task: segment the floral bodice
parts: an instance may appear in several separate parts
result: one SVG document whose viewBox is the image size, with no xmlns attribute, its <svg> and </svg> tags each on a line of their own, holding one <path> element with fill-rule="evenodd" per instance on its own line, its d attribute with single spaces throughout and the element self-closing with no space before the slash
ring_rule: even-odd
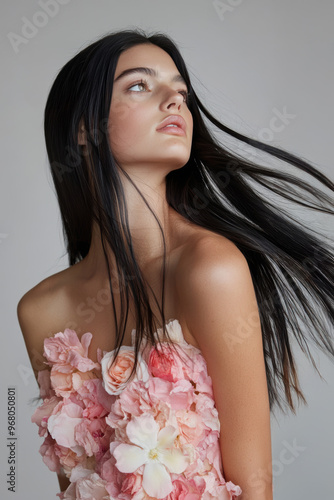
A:
<svg viewBox="0 0 334 500">
<path fill-rule="evenodd" d="M 70 480 L 70 486 L 57 496 L 62 499 L 133 500 L 200 500 L 233 500 L 243 492 L 240 487 L 224 479 L 219 443 L 220 424 L 213 396 L 212 383 L 205 360 L 200 350 L 186 342 L 177 319 L 168 321 L 166 328 L 171 339 L 176 342 L 177 353 L 164 342 L 156 347 L 147 344 L 140 351 L 135 376 L 126 383 L 134 363 L 135 330 L 132 330 L 132 346 L 122 346 L 115 363 L 112 365 L 113 353 L 97 350 L 97 363 L 88 357 L 88 349 L 93 335 L 88 331 L 79 338 L 74 330 L 66 329 L 44 340 L 44 355 L 50 368 L 38 372 L 38 381 L 43 402 L 34 412 L 31 420 L 39 426 L 39 435 L 45 438 L 39 450 L 48 469 L 59 473 L 63 471 Z M 154 334 L 162 340 L 162 327 Z"/>
</svg>

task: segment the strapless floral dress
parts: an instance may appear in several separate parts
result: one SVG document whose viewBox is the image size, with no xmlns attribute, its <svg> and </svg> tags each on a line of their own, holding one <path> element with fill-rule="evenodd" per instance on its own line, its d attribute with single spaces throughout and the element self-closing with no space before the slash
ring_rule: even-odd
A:
<svg viewBox="0 0 334 500">
<path fill-rule="evenodd" d="M 207 366 L 201 351 L 185 341 L 179 321 L 171 319 L 165 326 L 175 345 L 180 357 L 163 342 L 155 348 L 146 344 L 140 351 L 137 370 L 133 379 L 126 383 L 134 362 L 135 330 L 132 330 L 132 346 L 122 346 L 115 364 L 111 366 L 113 352 L 97 351 L 97 363 L 88 357 L 88 351 L 92 336 L 91 332 L 84 333 L 80 339 L 74 330 L 68 329 L 44 340 L 44 355 L 49 368 L 38 372 L 38 381 L 43 402 L 35 411 L 31 419 L 39 428 L 39 433 L 44 439 L 39 451 L 49 469 L 58 473 L 64 472 L 70 481 L 69 487 L 57 495 L 60 499 L 99 500 L 151 500 L 155 499 L 174 500 L 234 500 L 243 492 L 238 485 L 224 479 L 219 442 L 220 424 L 212 390 L 212 381 L 207 372 Z M 154 333 L 162 341 L 163 328 Z"/>
</svg>

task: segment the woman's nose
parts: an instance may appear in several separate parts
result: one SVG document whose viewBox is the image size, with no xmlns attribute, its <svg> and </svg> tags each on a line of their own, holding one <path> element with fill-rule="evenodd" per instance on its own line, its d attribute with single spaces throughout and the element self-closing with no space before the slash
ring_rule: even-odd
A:
<svg viewBox="0 0 334 500">
<path fill-rule="evenodd" d="M 162 108 L 170 110 L 171 108 L 175 107 L 180 110 L 181 106 L 181 105 L 184 101 L 184 97 L 180 93 L 180 92 L 173 90 L 169 90 L 171 91 L 167 91 L 161 103 Z"/>
</svg>

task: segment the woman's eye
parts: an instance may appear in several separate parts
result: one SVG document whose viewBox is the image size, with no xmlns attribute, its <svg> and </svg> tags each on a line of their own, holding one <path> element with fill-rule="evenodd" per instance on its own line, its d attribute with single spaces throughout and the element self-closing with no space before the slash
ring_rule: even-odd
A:
<svg viewBox="0 0 334 500">
<path fill-rule="evenodd" d="M 147 86 L 148 85 L 144 82 L 139 82 L 135 84 L 134 84 L 127 89 L 129 90 L 133 90 L 135 86 L 136 87 L 142 87 L 140 88 L 145 89 Z M 134 90 L 135 92 L 139 90 Z"/>
<path fill-rule="evenodd" d="M 149 88 L 147 82 L 143 81 L 141 81 L 131 85 L 127 90 L 131 92 L 140 92 L 149 90 Z M 185 102 L 187 103 L 189 94 L 190 93 L 186 90 L 179 90 L 181 91 L 177 91 L 183 96 Z"/>
<path fill-rule="evenodd" d="M 183 90 L 178 92 L 182 95 L 183 95 L 185 103 L 186 101 L 187 103 L 189 93 L 187 92 L 189 91 Z"/>
</svg>

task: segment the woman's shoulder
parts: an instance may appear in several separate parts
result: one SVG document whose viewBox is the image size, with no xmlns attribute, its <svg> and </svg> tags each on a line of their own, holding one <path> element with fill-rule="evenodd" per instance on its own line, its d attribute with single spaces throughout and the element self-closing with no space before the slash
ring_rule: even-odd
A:
<svg viewBox="0 0 334 500">
<path fill-rule="evenodd" d="M 204 309 L 206 301 L 213 302 L 217 300 L 216 293 L 219 297 L 224 293 L 228 294 L 232 292 L 242 284 L 250 286 L 252 281 L 249 266 L 246 258 L 237 245 L 224 236 L 207 231 L 200 231 L 191 237 L 183 249 L 175 269 L 175 292 L 179 300 L 179 308 L 183 311 L 185 323 L 187 314 L 193 315 L 193 303 L 201 303 Z M 194 335 L 189 326 L 189 331 Z"/>
<path fill-rule="evenodd" d="M 219 269 L 223 269 L 227 271 L 236 267 L 247 266 L 246 258 L 236 244 L 224 236 L 213 232 L 204 228 L 200 228 L 192 233 L 183 247 L 178 263 L 177 274 L 183 279 L 184 275 L 206 273 L 211 271 L 214 272 Z"/>
<path fill-rule="evenodd" d="M 20 299 L 17 305 L 17 315 L 19 323 L 31 363 L 36 375 L 39 370 L 46 367 L 42 363 L 43 344 L 46 337 L 51 333 L 53 325 L 59 324 L 59 312 L 64 302 L 65 305 L 65 283 L 69 275 L 70 268 L 69 268 L 52 275 L 42 280 L 26 292 Z"/>
<path fill-rule="evenodd" d="M 67 280 L 71 270 L 71 268 L 66 269 L 56 273 L 42 280 L 26 292 L 20 299 L 17 305 L 17 309 L 19 320 L 22 316 L 23 319 L 32 315 L 38 314 L 42 314 L 45 309 L 48 305 L 50 303 L 54 304 L 54 300 L 60 300 L 61 292 L 64 288 L 65 281 Z"/>
<path fill-rule="evenodd" d="M 253 300 L 253 282 L 247 259 L 235 243 L 223 236 L 209 231 L 200 231 L 189 239 L 188 243 L 184 248 L 175 271 L 175 293 L 178 298 L 178 306 L 187 329 L 198 344 L 198 339 L 195 331 L 191 326 L 192 318 L 199 314 L 206 318 L 209 310 L 211 318 L 216 313 L 211 309 L 214 303 L 217 315 L 221 305 L 222 296 L 229 297 L 231 306 L 232 297 L 236 298 L 233 306 L 238 307 L 238 296 L 240 287 L 247 289 L 249 301 Z M 197 311 L 195 315 L 195 303 Z"/>
</svg>

